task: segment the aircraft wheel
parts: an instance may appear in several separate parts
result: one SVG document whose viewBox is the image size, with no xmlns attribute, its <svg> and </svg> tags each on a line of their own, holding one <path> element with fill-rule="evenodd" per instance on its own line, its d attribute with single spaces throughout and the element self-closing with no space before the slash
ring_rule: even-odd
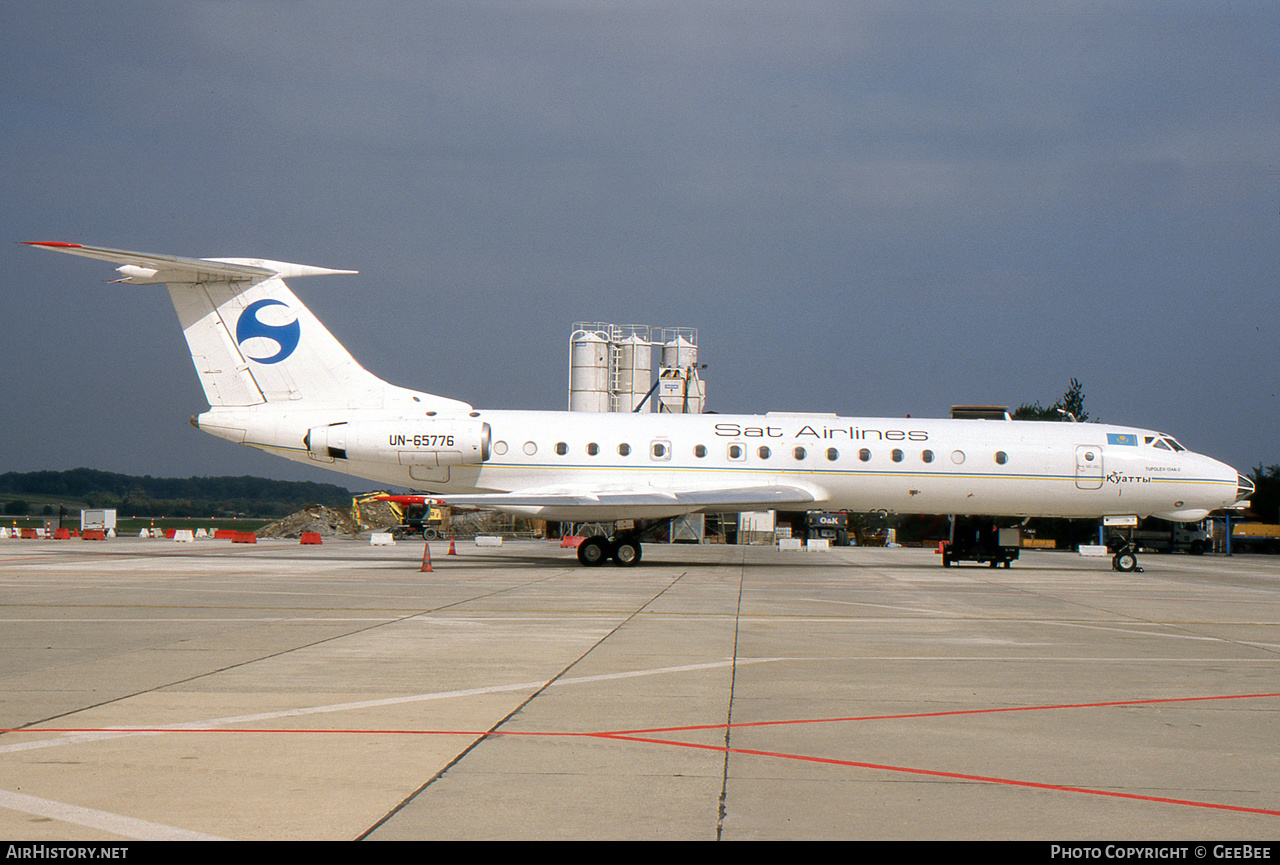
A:
<svg viewBox="0 0 1280 865">
<path fill-rule="evenodd" d="M 632 567 L 638 565 L 642 556 L 641 546 L 638 541 L 630 540 L 618 541 L 613 557 L 616 564 L 622 567 Z"/>
<path fill-rule="evenodd" d="M 604 563 L 610 556 L 609 546 L 606 538 L 602 536 L 596 536 L 583 540 L 578 548 L 577 555 L 581 564 L 588 567 L 595 567 Z"/>
<path fill-rule="evenodd" d="M 1116 554 L 1113 559 L 1113 568 L 1118 571 L 1123 572 L 1133 572 L 1137 567 L 1137 560 L 1135 555 L 1130 552 L 1122 552 Z"/>
</svg>

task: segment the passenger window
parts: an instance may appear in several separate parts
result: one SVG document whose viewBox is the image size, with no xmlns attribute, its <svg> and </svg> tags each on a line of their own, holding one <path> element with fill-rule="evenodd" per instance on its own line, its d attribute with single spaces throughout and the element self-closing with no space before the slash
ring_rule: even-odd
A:
<svg viewBox="0 0 1280 865">
<path fill-rule="evenodd" d="M 567 454 L 568 448 L 567 443 L 563 442 L 558 442 L 555 447 L 556 454 L 562 456 Z"/>
<path fill-rule="evenodd" d="M 839 454 L 836 448 L 832 447 L 827 449 L 826 454 L 826 458 L 830 461 L 834 461 L 838 460 Z"/>
<path fill-rule="evenodd" d="M 625 457 L 629 455 L 631 451 L 630 445 L 626 443 L 623 443 L 618 446 L 618 454 Z"/>
<path fill-rule="evenodd" d="M 805 448 L 798 446 L 794 448 L 793 454 L 795 459 L 799 461 L 804 460 L 806 456 L 806 452 Z"/>
<path fill-rule="evenodd" d="M 768 459 L 771 455 L 771 451 L 769 447 L 765 446 L 760 446 L 758 449 L 758 455 L 760 459 Z"/>
<path fill-rule="evenodd" d="M 1008 457 L 1006 453 L 1002 451 L 997 451 L 995 455 L 995 462 L 1000 465 L 1003 465 L 1007 463 Z"/>
<path fill-rule="evenodd" d="M 957 465 L 963 464 L 965 460 L 965 454 L 959 450 L 954 450 L 951 455 L 951 461 Z"/>
<path fill-rule="evenodd" d="M 655 460 L 668 460 L 670 457 L 670 445 L 666 442 L 658 441 L 651 444 L 651 457 Z"/>
<path fill-rule="evenodd" d="M 694 453 L 695 457 L 700 458 L 704 458 L 707 454 L 707 448 L 703 445 L 699 444 L 694 447 Z"/>
<path fill-rule="evenodd" d="M 740 461 L 745 459 L 745 448 L 740 444 L 735 443 L 728 445 L 727 454 L 730 460 Z"/>
<path fill-rule="evenodd" d="M 593 456 L 597 455 L 599 451 L 599 448 L 597 443 L 592 442 L 587 445 L 587 451 L 588 455 Z"/>
<path fill-rule="evenodd" d="M 871 453 L 869 449 L 864 448 L 859 451 L 859 458 L 862 462 L 866 462 L 870 461 L 871 457 Z"/>
<path fill-rule="evenodd" d="M 934 455 L 931 450 L 925 449 L 927 450 L 922 451 L 921 458 L 924 463 L 931 463 L 934 459 Z"/>
<path fill-rule="evenodd" d="M 537 444 L 531 441 L 526 441 L 523 446 L 523 452 L 527 455 L 535 455 L 537 451 Z"/>
<path fill-rule="evenodd" d="M 893 449 L 891 452 L 891 457 L 894 462 L 902 462 L 904 457 L 903 451 L 899 449 Z"/>
</svg>

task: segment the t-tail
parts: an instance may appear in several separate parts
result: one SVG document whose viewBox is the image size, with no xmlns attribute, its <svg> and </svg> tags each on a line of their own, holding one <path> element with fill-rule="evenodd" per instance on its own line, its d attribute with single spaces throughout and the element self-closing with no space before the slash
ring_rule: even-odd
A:
<svg viewBox="0 0 1280 865">
<path fill-rule="evenodd" d="M 193 259 L 55 242 L 28 242 L 31 246 L 117 263 L 121 284 L 166 284 L 189 347 L 192 360 L 213 413 L 269 405 L 283 409 L 338 408 L 388 408 L 411 399 L 416 408 L 438 411 L 468 411 L 470 406 L 462 402 L 393 386 L 364 369 L 285 284 L 284 277 L 356 273 L 260 259 L 239 258 Z"/>
</svg>

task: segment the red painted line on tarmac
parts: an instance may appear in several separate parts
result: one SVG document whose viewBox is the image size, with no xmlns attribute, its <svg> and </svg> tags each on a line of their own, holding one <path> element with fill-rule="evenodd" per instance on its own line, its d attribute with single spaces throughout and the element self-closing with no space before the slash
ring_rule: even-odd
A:
<svg viewBox="0 0 1280 865">
<path fill-rule="evenodd" d="M 1136 700 L 979 709 L 930 712 L 806 719 L 780 720 L 723 724 L 701 725 L 610 731 L 604 735 L 628 735 L 640 733 L 688 732 L 702 730 L 715 730 L 772 726 L 884 720 L 895 720 L 940 717 L 1090 708 L 1098 708 L 1205 701 L 1269 698 L 1280 697 L 1280 692 L 1252 694 L 1173 698 L 1157 698 Z"/>
<path fill-rule="evenodd" d="M 1097 708 L 1280 697 L 1278 693 L 1268 693 L 1172 698 L 1154 698 L 1137 700 L 995 708 L 931 712 L 766 721 L 635 729 L 574 732 L 521 732 L 515 731 L 295 728 L 185 727 L 102 727 L 75 728 L 29 727 L 0 729 L 0 733 L 134 733 L 197 732 L 264 733 L 314 733 L 513 736 L 627 738 L 641 741 L 639 734 L 704 731 L 774 726 L 884 720 L 896 720 L 1068 709 Z"/>
<path fill-rule="evenodd" d="M 35 733 L 235 733 L 448 735 L 472 737 L 504 736 L 557 737 L 578 737 L 670 746 L 747 756 L 754 756 L 877 771 L 1088 795 L 1280 817 L 1280 810 L 1276 810 L 1146 795 L 1004 778 L 812 756 L 680 741 L 614 733 L 515 732 L 451 730 L 298 729 L 279 728 L 135 728 L 35 728 L 0 730 L 0 733 L 20 732 Z"/>
<path fill-rule="evenodd" d="M 754 722 L 726 725 L 696 725 L 648 730 L 581 732 L 519 732 L 460 730 L 350 729 L 195 727 L 54 728 L 36 727 L 0 730 L 0 733 L 190 733 L 248 733 L 426 735 L 446 735 L 476 737 L 507 736 L 592 738 L 704 750 L 747 756 L 755 756 L 843 767 L 1051 791 L 1280 817 L 1280 810 L 1257 808 L 996 777 L 814 756 L 656 738 L 640 733 L 702 731 L 782 725 L 816 724 L 846 721 L 893 720 L 1065 709 L 1098 708 L 1280 697 L 1280 693 L 1261 693 L 1051 705 L 801 720 Z"/>
<path fill-rule="evenodd" d="M 829 765 L 926 776 L 1062 792 L 1068 792 L 1149 802 L 1249 813 L 1280 817 L 1280 811 L 1222 804 L 1136 794 L 1002 778 L 870 763 L 830 758 L 710 745 L 621 735 L 607 737 L 622 740 L 684 747 L 737 754 L 768 757 Z"/>
</svg>

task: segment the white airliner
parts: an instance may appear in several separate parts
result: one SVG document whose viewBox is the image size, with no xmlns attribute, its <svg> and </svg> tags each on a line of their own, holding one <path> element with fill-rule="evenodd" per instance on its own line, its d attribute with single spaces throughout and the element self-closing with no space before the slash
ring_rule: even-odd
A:
<svg viewBox="0 0 1280 865">
<path fill-rule="evenodd" d="M 116 263 L 124 284 L 166 284 L 210 407 L 191 422 L 210 434 L 291 459 L 378 482 L 419 489 L 452 505 L 488 507 L 511 513 L 561 521 L 634 521 L 632 529 L 584 540 L 577 553 L 583 565 L 639 563 L 645 522 L 694 513 L 727 513 L 773 509 L 1084 518 L 1152 515 L 1175 521 L 1194 521 L 1247 497 L 1253 485 L 1228 465 L 1188 450 L 1171 437 L 1154 431 L 1109 425 L 1027 421 L 841 417 L 833 414 L 771 413 L 759 416 L 477 410 L 467 403 L 390 384 L 363 369 L 283 282 L 284 277 L 354 273 L 258 259 L 191 259 L 53 242 L 34 242 L 32 246 Z M 1130 556 L 1115 566 L 1129 570 L 1137 562 Z"/>
</svg>

